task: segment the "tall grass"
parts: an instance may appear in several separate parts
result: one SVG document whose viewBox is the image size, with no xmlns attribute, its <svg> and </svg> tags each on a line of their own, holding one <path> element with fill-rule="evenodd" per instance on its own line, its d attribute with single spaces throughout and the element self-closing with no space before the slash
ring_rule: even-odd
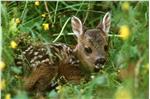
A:
<svg viewBox="0 0 150 99">
<path fill-rule="evenodd" d="M 2 75 L 1 86 L 2 98 L 11 96 L 12 98 L 17 99 L 27 99 L 31 96 L 28 96 L 26 91 L 22 87 L 22 83 L 21 78 L 22 70 L 20 67 L 16 67 L 14 63 L 14 57 L 15 55 L 10 45 L 10 41 L 15 41 L 16 37 L 24 32 L 28 33 L 31 37 L 34 43 L 38 41 L 45 43 L 61 42 L 72 45 L 76 45 L 76 41 L 72 33 L 70 17 L 75 16 L 79 17 L 86 26 L 94 28 L 99 22 L 107 11 L 110 11 L 112 15 L 112 22 L 110 31 L 109 44 L 110 45 L 108 62 L 103 70 L 98 73 L 91 76 L 93 79 L 87 83 L 78 85 L 66 84 L 58 88 L 47 93 L 47 97 L 50 98 L 71 99 L 71 98 L 76 99 L 148 99 L 148 75 L 149 71 L 148 54 L 149 53 L 148 46 L 148 14 L 148 1 L 124 2 L 108 1 L 110 2 L 94 1 L 76 1 L 72 2 L 62 1 L 43 1 L 39 2 L 39 5 L 35 5 L 35 1 L 2 1 L 1 9 L 2 25 L 2 34 L 3 38 L 2 45 L 2 60 L 5 64 L 5 68 L 1 69 Z M 119 36 L 118 37 L 121 26 L 127 26 L 129 30 L 129 34 L 125 40 Z M 42 24 L 49 24 L 49 29 L 45 31 Z M 21 22 L 15 22 L 18 17 Z M 45 17 L 41 16 L 45 13 Z"/>
</svg>

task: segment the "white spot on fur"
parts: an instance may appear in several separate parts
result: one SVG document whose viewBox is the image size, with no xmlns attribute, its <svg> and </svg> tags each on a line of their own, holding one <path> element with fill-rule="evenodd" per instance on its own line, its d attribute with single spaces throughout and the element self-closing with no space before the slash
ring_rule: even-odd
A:
<svg viewBox="0 0 150 99">
<path fill-rule="evenodd" d="M 44 57 L 42 55 L 38 55 L 39 59 L 40 58 Z"/>
<path fill-rule="evenodd" d="M 38 55 L 39 52 L 34 52 L 34 55 Z"/>
<path fill-rule="evenodd" d="M 33 48 L 29 53 L 29 55 L 33 53 Z"/>
</svg>

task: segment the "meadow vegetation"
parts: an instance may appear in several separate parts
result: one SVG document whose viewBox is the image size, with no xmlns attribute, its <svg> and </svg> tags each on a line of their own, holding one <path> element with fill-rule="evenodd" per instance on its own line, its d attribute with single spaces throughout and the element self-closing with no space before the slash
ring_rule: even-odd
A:
<svg viewBox="0 0 150 99">
<path fill-rule="evenodd" d="M 148 38 L 148 26 L 149 21 L 148 17 L 149 13 L 148 9 L 149 9 L 148 1 L 119 2 L 113 1 L 109 2 L 95 1 L 76 1 L 72 2 L 66 1 L 1 1 L 1 11 L 2 33 L 2 61 L 0 62 L 1 78 L 0 85 L 1 95 L 2 99 L 29 99 L 31 98 L 23 88 L 22 85 L 22 74 L 23 72 L 21 67 L 17 67 L 14 63 L 14 54 L 13 50 L 18 48 L 16 37 L 23 33 L 27 33 L 30 37 L 33 43 L 35 43 L 38 41 L 45 43 L 49 43 L 62 42 L 71 45 L 75 45 L 76 41 L 72 32 L 70 18 L 75 15 L 81 19 L 85 26 L 94 28 L 99 22 L 101 20 L 105 13 L 109 11 L 111 14 L 111 26 L 109 36 L 109 56 L 108 61 L 104 69 L 97 73 L 91 76 L 92 80 L 87 83 L 78 85 L 70 84 L 69 83 L 62 86 L 59 86 L 55 89 L 51 91 L 47 92 L 47 98 L 54 99 L 59 97 L 61 99 L 148 99 L 149 71 L 148 55 L 149 51 Z"/>
</svg>

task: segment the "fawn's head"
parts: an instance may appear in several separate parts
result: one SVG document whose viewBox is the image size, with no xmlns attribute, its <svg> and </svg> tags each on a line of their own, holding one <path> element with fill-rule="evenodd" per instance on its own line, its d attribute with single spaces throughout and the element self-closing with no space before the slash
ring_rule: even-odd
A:
<svg viewBox="0 0 150 99">
<path fill-rule="evenodd" d="M 78 44 L 77 45 L 75 50 L 77 53 L 77 55 L 84 67 L 85 68 L 90 71 L 99 71 L 99 69 L 101 69 L 105 63 L 107 58 L 108 46 L 108 41 L 107 43 L 108 38 L 108 34 L 110 26 L 111 21 L 111 17 L 109 11 L 108 14 L 107 12 L 103 18 L 102 22 L 99 23 L 96 28 L 92 29 L 87 29 L 85 30 L 83 25 L 79 18 L 73 16 L 71 20 L 72 28 L 72 29 L 75 34 L 76 35 Z"/>
</svg>

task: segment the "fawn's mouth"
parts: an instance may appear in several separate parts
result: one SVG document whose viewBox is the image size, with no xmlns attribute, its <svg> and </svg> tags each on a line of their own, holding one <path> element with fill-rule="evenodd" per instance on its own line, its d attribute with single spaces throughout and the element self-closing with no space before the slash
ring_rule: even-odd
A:
<svg viewBox="0 0 150 99">
<path fill-rule="evenodd" d="M 104 65 L 102 64 L 97 64 L 96 66 L 95 64 L 94 71 L 96 72 L 100 71 L 99 70 L 104 68 Z"/>
</svg>

